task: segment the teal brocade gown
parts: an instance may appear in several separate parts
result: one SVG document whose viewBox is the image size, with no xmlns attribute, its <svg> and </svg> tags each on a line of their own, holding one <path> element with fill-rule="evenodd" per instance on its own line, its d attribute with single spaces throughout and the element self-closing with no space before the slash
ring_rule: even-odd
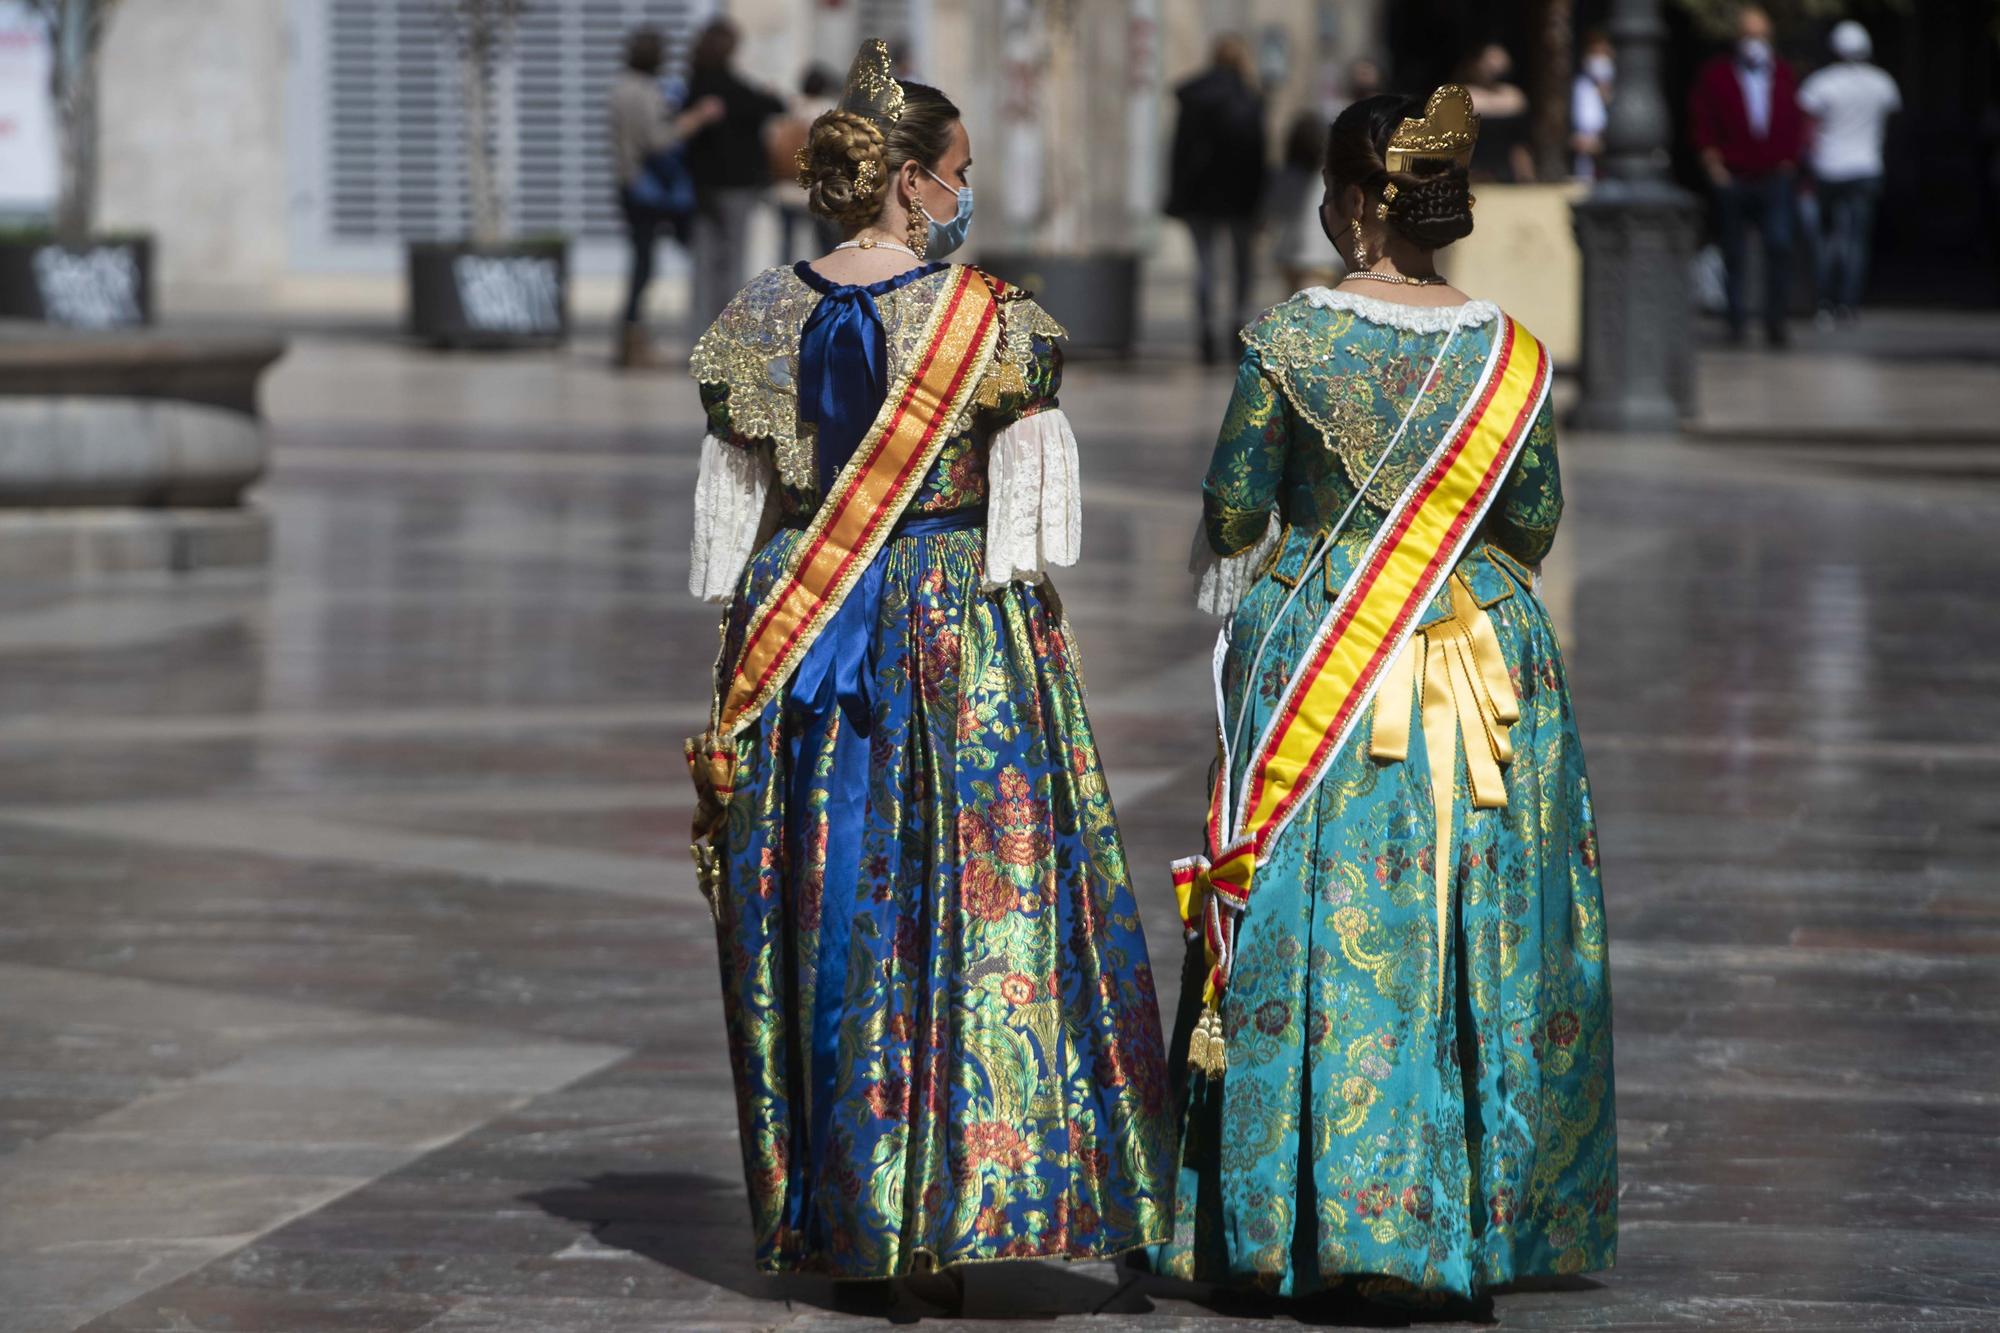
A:
<svg viewBox="0 0 2000 1333">
<path fill-rule="evenodd" d="M 793 697 L 805 667 L 738 742 L 737 792 L 729 803 L 717 908 L 723 994 L 758 1267 L 864 1279 L 899 1276 L 918 1266 L 1017 1258 L 1106 1256 L 1159 1240 L 1169 1231 L 1173 1126 L 1156 992 L 1116 821 L 1088 722 L 1078 659 L 1058 597 L 1039 569 L 1044 553 L 1075 544 L 1074 442 L 1057 405 L 1061 329 L 1021 292 L 1002 297 L 1000 351 L 880 556 L 880 607 L 862 628 L 865 730 L 844 707 L 813 713 Z M 883 386 L 802 383 L 801 334 L 822 302 L 844 302 L 879 333 L 890 384 L 915 360 L 926 321 L 961 269 L 940 263 L 870 287 L 837 287 L 803 265 L 770 270 L 749 283 L 697 345 L 692 362 L 709 418 L 697 504 L 696 592 L 725 603 L 725 663 L 736 653 L 752 608 L 783 575 L 823 497 L 813 429 L 800 408 L 831 393 L 861 422 L 875 416 Z M 995 488 L 1003 460 L 1015 483 Z"/>
<path fill-rule="evenodd" d="M 1434 870 L 1436 819 L 1421 726 L 1412 725 L 1405 761 L 1373 759 L 1366 716 L 1318 790 L 1259 865 L 1222 1011 L 1228 1066 L 1218 1081 L 1184 1068 L 1202 972 L 1193 958 L 1171 1052 L 1186 1098 L 1173 1240 L 1152 1253 L 1155 1268 L 1171 1275 L 1300 1297 L 1366 1274 L 1388 1278 L 1371 1289 L 1466 1295 L 1519 1278 L 1608 1268 L 1616 1255 L 1616 1153 L 1605 927 L 1589 787 L 1557 642 L 1529 572 L 1550 548 L 1562 506 L 1552 416 L 1546 407 L 1458 569 L 1494 625 L 1520 707 L 1503 809 L 1473 809 L 1461 759 L 1456 782 L 1448 938 L 1439 947 Z M 1282 303 L 1245 331 L 1247 349 L 1204 490 L 1206 538 L 1243 590 L 1230 623 L 1224 689 L 1229 719 L 1250 708 L 1234 781 L 1309 636 L 1376 527 L 1463 403 L 1501 325 L 1492 305 L 1426 311 L 1319 288 Z M 1331 553 L 1316 569 L 1301 568 L 1318 535 L 1343 512 L 1394 432 L 1455 318 L 1462 320 L 1432 387 Z M 1254 680 L 1247 660 L 1300 580 L 1308 584 L 1277 629 Z M 1444 592 L 1423 623 L 1445 615 Z"/>
</svg>

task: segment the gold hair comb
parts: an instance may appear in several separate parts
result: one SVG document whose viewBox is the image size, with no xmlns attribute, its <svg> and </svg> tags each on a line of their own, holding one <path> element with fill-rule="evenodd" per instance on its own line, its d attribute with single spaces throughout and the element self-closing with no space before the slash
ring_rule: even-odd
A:
<svg viewBox="0 0 2000 1333">
<path fill-rule="evenodd" d="M 1452 84 L 1439 87 L 1430 95 L 1422 119 L 1404 119 L 1391 138 L 1385 156 L 1385 166 L 1392 173 L 1406 172 L 1415 160 L 1449 160 L 1461 166 L 1469 165 L 1479 129 L 1479 118 L 1474 111 L 1470 94 L 1463 86 Z"/>
<path fill-rule="evenodd" d="M 839 109 L 867 116 L 884 130 L 900 119 L 904 108 L 904 92 L 895 77 L 887 43 L 879 38 L 863 42 L 850 71 Z"/>
</svg>

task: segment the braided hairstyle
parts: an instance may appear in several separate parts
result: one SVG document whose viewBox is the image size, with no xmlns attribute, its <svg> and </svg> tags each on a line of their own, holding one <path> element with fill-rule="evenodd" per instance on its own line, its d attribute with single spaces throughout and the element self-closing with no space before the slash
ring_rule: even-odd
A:
<svg viewBox="0 0 2000 1333">
<path fill-rule="evenodd" d="M 1392 172 L 1386 168 L 1386 153 L 1390 140 L 1404 119 L 1424 116 L 1424 103 L 1397 95 L 1380 95 L 1360 100 L 1346 108 L 1330 127 L 1322 175 L 1329 189 L 1337 194 L 1350 185 L 1359 187 L 1371 207 L 1389 195 L 1385 221 L 1406 239 L 1425 249 L 1438 249 L 1468 235 L 1473 230 L 1472 195 L 1466 168 L 1447 159 L 1416 159 L 1408 171 Z"/>
<path fill-rule="evenodd" d="M 953 127 L 960 115 L 957 107 L 934 87 L 898 80 L 904 94 L 903 114 L 885 131 L 866 115 L 837 108 L 820 115 L 812 124 L 806 146 L 798 153 L 799 183 L 806 191 L 809 211 L 852 232 L 877 221 L 889 196 L 890 185 L 903 164 L 913 160 L 926 167 L 936 164 L 950 147 Z"/>
</svg>

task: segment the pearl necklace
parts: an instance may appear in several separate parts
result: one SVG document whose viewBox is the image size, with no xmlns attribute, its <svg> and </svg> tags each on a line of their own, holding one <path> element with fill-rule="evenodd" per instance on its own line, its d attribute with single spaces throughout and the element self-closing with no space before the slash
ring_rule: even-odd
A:
<svg viewBox="0 0 2000 1333">
<path fill-rule="evenodd" d="M 1394 284 L 1422 286 L 1443 285 L 1447 280 L 1441 275 L 1415 276 L 1372 270 L 1351 271 L 1347 276 L 1352 279 L 1375 280 Z"/>
<path fill-rule="evenodd" d="M 880 248 L 896 251 L 909 255 L 913 258 L 921 258 L 909 247 L 892 240 L 870 237 L 841 242 L 833 248 L 837 250 L 857 249 L 864 250 Z"/>
</svg>

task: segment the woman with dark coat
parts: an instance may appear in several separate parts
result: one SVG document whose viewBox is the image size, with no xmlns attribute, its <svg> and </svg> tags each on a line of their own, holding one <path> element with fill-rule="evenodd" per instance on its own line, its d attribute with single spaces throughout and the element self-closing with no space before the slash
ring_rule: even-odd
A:
<svg viewBox="0 0 2000 1333">
<path fill-rule="evenodd" d="M 772 181 L 763 137 L 768 122 L 786 111 L 782 100 L 742 80 L 732 64 L 740 38 L 736 26 L 726 19 L 717 19 L 701 31 L 691 53 L 688 95 L 692 104 L 711 97 L 720 101 L 723 116 L 688 140 L 687 163 L 696 188 L 697 206 L 693 232 L 694 269 L 693 326 L 704 327 L 715 319 L 744 280 L 744 244 L 750 213 Z"/>
<path fill-rule="evenodd" d="M 1171 156 L 1167 214 L 1188 224 L 1196 251 L 1197 340 L 1204 364 L 1219 360 L 1213 329 L 1213 289 L 1217 279 L 1216 243 L 1226 232 L 1232 253 L 1234 286 L 1229 328 L 1231 337 L 1247 318 L 1252 267 L 1252 244 L 1264 187 L 1266 155 L 1263 100 L 1257 91 L 1250 51 L 1241 37 L 1226 35 L 1216 41 L 1211 66 L 1176 89 L 1179 109 Z"/>
</svg>

